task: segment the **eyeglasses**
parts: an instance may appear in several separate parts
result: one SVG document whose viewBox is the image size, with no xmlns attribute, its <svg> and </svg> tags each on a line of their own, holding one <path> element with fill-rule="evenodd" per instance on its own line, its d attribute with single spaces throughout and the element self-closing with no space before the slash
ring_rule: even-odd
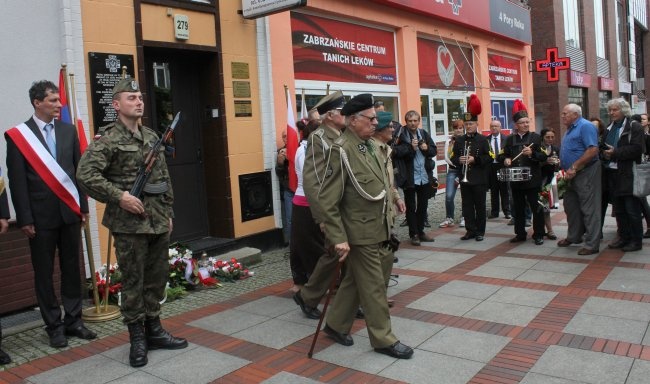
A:
<svg viewBox="0 0 650 384">
<path fill-rule="evenodd" d="M 370 122 L 374 121 L 378 121 L 376 116 L 369 116 L 359 113 L 356 115 L 361 116 L 367 118 Z"/>
</svg>

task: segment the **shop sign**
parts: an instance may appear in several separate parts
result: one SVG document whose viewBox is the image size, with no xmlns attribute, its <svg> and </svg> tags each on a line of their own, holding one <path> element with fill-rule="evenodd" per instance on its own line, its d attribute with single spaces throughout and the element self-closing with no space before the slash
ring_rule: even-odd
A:
<svg viewBox="0 0 650 384">
<path fill-rule="evenodd" d="M 474 90 L 474 77 L 471 65 L 467 60 L 472 60 L 473 54 L 471 48 L 460 47 L 447 43 L 419 38 L 417 39 L 420 86 L 422 88 L 435 89 L 450 89 L 466 91 L 470 91 Z"/>
<path fill-rule="evenodd" d="M 387 31 L 345 22 L 299 13 L 292 12 L 291 19 L 294 71 L 295 78 L 302 80 L 330 81 L 396 85 L 397 81 L 394 40 L 394 33 Z"/>
<path fill-rule="evenodd" d="M 598 78 L 599 84 L 599 90 L 606 91 L 613 91 L 614 89 L 614 80 L 610 78 L 600 77 Z"/>
<path fill-rule="evenodd" d="M 573 87 L 578 87 L 587 88 L 591 87 L 591 75 L 581 72 L 570 70 L 569 85 Z"/>
<path fill-rule="evenodd" d="M 307 0 L 242 0 L 242 14 L 245 19 L 253 19 L 288 10 L 307 5 Z"/>
<path fill-rule="evenodd" d="M 532 42 L 530 10 L 507 0 L 469 0 L 374 0 L 377 2 L 392 7 L 427 16 L 431 16 L 471 28 L 489 32 L 528 44 Z"/>
<path fill-rule="evenodd" d="M 503 92 L 522 92 L 521 77 L 521 69 L 520 60 L 507 57 L 495 54 L 488 54 L 488 67 L 490 79 L 491 80 L 490 87 L 492 91 Z"/>
<path fill-rule="evenodd" d="M 559 81 L 559 70 L 565 70 L 570 69 L 570 58 L 566 57 L 562 58 L 559 58 L 558 47 L 546 48 L 546 59 L 540 60 L 535 60 L 535 67 L 537 72 L 542 72 L 546 71 L 547 81 L 552 82 Z"/>
</svg>

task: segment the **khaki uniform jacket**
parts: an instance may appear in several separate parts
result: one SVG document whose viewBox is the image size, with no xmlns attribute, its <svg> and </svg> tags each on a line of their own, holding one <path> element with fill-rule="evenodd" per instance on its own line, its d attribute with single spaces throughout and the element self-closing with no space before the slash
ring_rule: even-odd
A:
<svg viewBox="0 0 650 384">
<path fill-rule="evenodd" d="M 315 222 L 319 223 L 323 222 L 323 214 L 318 201 L 318 196 L 323 182 L 328 174 L 331 174 L 331 167 L 328 163 L 329 159 L 329 152 L 334 142 L 340 135 L 339 131 L 322 124 L 318 129 L 309 135 L 308 143 L 305 155 L 305 160 L 303 168 L 303 189 L 310 205 L 311 212 Z"/>
<path fill-rule="evenodd" d="M 102 136 L 92 142 L 82 156 L 77 172 L 77 178 L 82 190 L 96 200 L 107 204 L 102 224 L 115 233 L 144 234 L 161 234 L 169 231 L 169 218 L 173 217 L 172 207 L 173 201 L 173 193 L 164 153 L 164 146 L 161 146 L 159 155 L 148 180 L 148 184 L 166 182 L 168 187 L 167 191 L 159 194 L 144 194 L 142 199 L 147 217 L 142 218 L 121 208 L 119 204 L 123 191 L 130 191 L 135 181 L 138 169 L 144 162 L 144 158 L 158 139 L 157 134 L 149 128 L 142 126 L 133 134 L 118 120 L 105 128 Z"/>
<path fill-rule="evenodd" d="M 394 222 L 398 212 L 396 205 L 398 200 L 401 198 L 398 190 L 395 186 L 394 171 L 392 159 L 392 150 L 391 146 L 378 140 L 373 137 L 372 140 L 376 148 L 379 148 L 379 153 L 381 156 L 388 178 L 390 185 L 390 192 L 387 199 L 389 204 L 388 221 L 392 228 L 395 224 Z"/>
<path fill-rule="evenodd" d="M 330 151 L 330 160 L 331 174 L 325 177 L 318 199 L 318 204 L 322 212 L 326 235 L 333 244 L 347 242 L 352 245 L 364 245 L 377 244 L 389 239 L 390 227 L 388 220 L 388 205 L 390 197 L 390 184 L 387 173 L 378 148 L 374 148 L 375 156 L 370 153 L 365 144 L 355 133 L 348 129 L 336 140 Z M 350 170 L 344 163 L 342 153 L 347 154 Z M 361 193 L 354 185 L 354 179 L 363 191 Z M 384 194 L 382 198 L 375 198 Z M 364 191 L 367 196 L 363 197 Z"/>
</svg>

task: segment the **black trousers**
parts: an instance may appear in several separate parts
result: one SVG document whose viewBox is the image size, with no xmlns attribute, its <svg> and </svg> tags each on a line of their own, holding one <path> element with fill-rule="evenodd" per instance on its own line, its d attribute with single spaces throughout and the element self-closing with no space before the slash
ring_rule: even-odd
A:
<svg viewBox="0 0 650 384">
<path fill-rule="evenodd" d="M 50 332 L 59 327 L 74 328 L 82 324 L 81 316 L 82 308 L 81 275 L 79 266 L 80 246 L 80 223 L 59 226 L 53 229 L 42 229 L 36 228 L 36 236 L 29 240 L 32 264 L 34 273 L 36 296 L 42 317 L 46 325 L 46 330 Z M 61 310 L 55 292 L 53 281 L 53 276 L 55 252 L 58 248 L 59 264 L 61 275 L 61 299 L 65 314 L 63 321 L 61 319 Z"/>
<path fill-rule="evenodd" d="M 463 183 L 460 188 L 462 201 L 462 214 L 465 219 L 465 227 L 467 232 L 477 235 L 484 236 L 486 224 L 486 201 L 487 185 L 468 185 Z"/>
<path fill-rule="evenodd" d="M 544 214 L 542 206 L 538 202 L 539 188 L 522 189 L 512 188 L 513 203 L 514 207 L 515 229 L 516 236 L 523 238 L 527 237 L 527 233 L 525 225 L 526 217 L 526 203 L 527 201 L 532 211 L 533 221 L 533 238 L 542 238 L 545 232 Z"/>
<path fill-rule="evenodd" d="M 498 216 L 500 204 L 499 203 L 499 197 L 501 201 L 501 207 L 504 215 L 508 215 L 511 213 L 509 192 L 507 182 L 502 182 L 497 179 L 497 171 L 502 165 L 493 162 L 490 166 L 489 186 L 491 197 L 491 214 L 494 216 Z"/>
<path fill-rule="evenodd" d="M 631 195 L 627 195 L 623 196 L 615 196 L 614 206 L 615 214 L 620 236 L 623 242 L 638 245 L 642 245 L 643 235 L 643 230 L 641 208 L 641 202 L 638 197 Z"/>
<path fill-rule="evenodd" d="M 427 210 L 431 187 L 428 183 L 424 185 L 416 185 L 416 186 L 404 189 L 404 194 L 406 209 L 406 217 L 409 229 L 409 237 L 424 234 L 424 223 L 427 216 Z"/>
</svg>

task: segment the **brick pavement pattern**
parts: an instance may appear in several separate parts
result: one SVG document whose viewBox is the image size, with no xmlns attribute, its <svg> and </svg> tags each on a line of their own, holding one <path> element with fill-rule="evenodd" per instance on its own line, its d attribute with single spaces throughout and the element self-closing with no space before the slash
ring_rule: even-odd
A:
<svg viewBox="0 0 650 384">
<path fill-rule="evenodd" d="M 9 335 L 2 344 L 16 361 L 0 372 L 0 381 L 11 383 L 288 383 L 561 383 L 647 383 L 650 372 L 650 242 L 642 252 L 627 253 L 606 248 L 615 231 L 615 221 L 608 215 L 600 254 L 578 257 L 579 245 L 563 248 L 548 240 L 540 247 L 528 242 L 510 244 L 513 228 L 502 219 L 489 220 L 485 242 L 459 240 L 465 229 L 454 227 L 438 229 L 434 223 L 430 231 L 437 241 L 420 247 L 402 244 L 389 291 L 396 304 L 391 310 L 393 327 L 404 343 L 417 348 L 411 360 L 399 360 L 372 352 L 363 320 L 356 321 L 352 331 L 355 345 L 344 348 L 321 333 L 312 360 L 307 355 L 317 321 L 306 319 L 291 298 L 288 260 L 284 250 L 264 254 L 264 262 L 254 267 L 255 277 L 214 290 L 201 290 L 164 306 L 164 326 L 177 336 L 187 338 L 191 346 L 181 351 L 150 351 L 148 365 L 137 370 L 128 365 L 128 334 L 119 320 L 93 325 L 100 339 L 90 342 L 72 339 L 69 347 L 61 351 L 48 348 L 43 330 L 34 329 Z M 566 233 L 566 221 L 562 211 L 552 211 L 555 231 L 561 239 Z M 430 218 L 442 218 L 436 207 Z"/>
</svg>

